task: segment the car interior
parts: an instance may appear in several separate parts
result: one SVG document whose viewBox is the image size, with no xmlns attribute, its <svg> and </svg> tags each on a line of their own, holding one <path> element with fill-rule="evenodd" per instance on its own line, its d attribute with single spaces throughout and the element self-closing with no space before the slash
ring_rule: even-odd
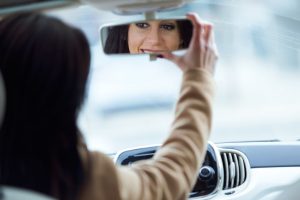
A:
<svg viewBox="0 0 300 200">
<path fill-rule="evenodd" d="M 300 153 L 299 130 L 296 126 L 289 126 L 294 138 L 286 140 L 268 137 L 256 140 L 255 127 L 251 128 L 251 124 L 239 133 L 239 129 L 232 129 L 232 135 L 224 136 L 225 140 L 217 140 L 217 133 L 209 142 L 205 158 L 201 168 L 195 185 L 189 195 L 189 199 L 237 200 L 277 200 L 281 199 L 292 200 L 299 200 L 300 178 Z M 137 53 L 143 55 L 131 55 L 127 52 L 115 52 L 111 53 L 104 51 L 108 33 L 112 28 L 126 24 L 159 20 L 185 20 L 181 13 L 185 6 L 190 5 L 188 11 L 199 8 L 193 6 L 195 1 L 198 7 L 207 5 L 212 8 L 227 4 L 230 9 L 236 9 L 239 5 L 234 5 L 233 1 L 225 0 L 221 1 L 181 0 L 132 0 L 128 1 L 120 0 L 111 1 L 99 0 L 66 0 L 62 1 L 56 0 L 52 1 L 42 0 L 1 0 L 0 5 L 0 18 L 11 13 L 28 10 L 39 10 L 53 15 L 57 11 L 57 17 L 66 9 L 87 9 L 81 6 L 87 6 L 92 8 L 93 12 L 98 13 L 100 19 L 105 12 L 108 17 L 98 25 L 91 23 L 94 36 L 98 38 L 96 45 L 91 45 L 91 49 L 97 49 L 95 55 L 110 63 L 111 68 L 102 69 L 101 73 L 107 70 L 113 69 L 113 65 L 119 62 L 143 62 L 150 66 L 165 64 L 157 59 L 157 52 L 147 52 Z M 145 140 L 141 137 L 136 143 L 113 150 L 109 149 L 105 152 L 113 159 L 116 165 L 130 166 L 134 162 L 151 158 L 159 147 L 159 140 Z M 134 96 L 129 98 L 130 103 L 126 104 L 125 97 L 123 104 L 113 107 L 109 98 L 103 105 L 108 105 L 104 110 L 97 110 L 104 118 L 112 119 L 116 114 L 120 114 L 110 122 L 103 120 L 98 123 L 107 122 L 111 127 L 110 123 L 122 121 L 122 124 L 126 127 L 126 109 L 139 109 L 146 105 L 151 109 L 164 108 L 172 109 L 169 104 L 162 100 L 159 104 L 152 104 L 147 101 L 144 105 L 131 100 Z M 281 16 L 278 23 L 285 23 L 286 27 L 293 26 L 295 30 L 287 33 L 283 39 L 286 46 L 290 45 L 289 49 L 297 51 L 296 56 L 300 65 L 300 45 L 299 39 L 300 33 L 300 15 L 294 15 L 292 21 L 281 13 L 278 18 Z M 20 189 L 0 186 L 0 199 L 8 200 L 13 199 L 52 199 L 42 195 Z M 0 123 L 5 109 L 5 93 L 0 75 Z M 265 53 L 263 43 L 257 35 L 263 28 L 259 27 L 250 33 L 254 35 L 255 44 L 261 47 L 260 55 Z M 93 148 L 97 149 L 97 140 L 95 140 L 95 133 L 91 133 L 87 138 Z M 120 144 L 126 138 L 133 141 L 131 134 L 125 135 L 123 140 L 116 136 L 112 139 Z M 216 19 L 214 23 L 217 31 L 223 28 L 225 23 Z M 236 117 L 233 126 L 239 127 L 244 122 Z M 270 113 L 270 117 L 281 116 L 280 109 Z M 148 128 L 141 122 L 135 129 L 142 130 Z M 291 1 L 292 7 L 300 8 L 299 1 Z M 222 69 L 226 75 L 226 70 L 230 73 L 234 73 L 228 65 Z M 88 124 L 83 119 L 82 127 L 96 128 Z M 224 127 L 214 129 L 215 132 L 226 132 Z M 268 125 L 270 129 L 276 129 L 276 122 Z M 239 88 L 238 84 L 232 83 L 225 86 Z M 278 9 L 287 9 L 282 1 Z M 232 112 L 229 107 L 226 115 L 230 118 Z M 186 48 L 173 52 L 180 54 L 184 52 Z M 250 133 L 245 139 L 241 139 L 243 133 Z M 92 110 L 96 111 L 96 107 L 87 107 L 86 110 Z M 248 22 L 239 21 L 245 28 Z M 270 36 L 262 36 L 267 38 L 280 36 L 274 34 Z M 95 84 L 91 80 L 90 86 L 93 90 Z M 286 133 L 285 130 L 281 130 L 283 138 Z M 252 76 L 250 71 L 243 76 Z M 273 5 L 275 1 L 264 1 Z M 299 76 L 299 65 L 295 65 Z M 224 83 L 222 78 L 216 85 Z M 240 103 L 236 102 L 232 105 L 238 107 Z M 255 112 L 259 112 L 259 108 L 252 108 Z M 299 104 L 293 104 L 296 111 Z M 234 55 L 239 53 L 227 50 Z M 293 41 L 289 41 L 291 37 L 297 38 Z M 222 87 L 217 91 L 222 94 Z M 221 66 L 229 63 L 223 63 L 221 58 Z M 238 43 L 228 45 L 244 45 Z M 211 18 L 214 19 L 214 15 L 210 13 Z M 274 101 L 271 96 L 268 101 Z M 295 124 L 300 122 L 298 117 Z M 263 18 L 258 20 L 272 20 Z M 273 91 L 278 88 L 274 85 Z M 23 195 L 32 195 L 27 198 Z M 275 38 L 280 41 L 283 38 Z M 297 84 L 291 87 L 297 88 Z M 231 14 L 226 12 L 227 17 Z M 247 41 L 246 37 L 241 39 Z M 256 88 L 260 86 L 253 84 Z M 249 47 L 245 44 L 245 49 Z M 294 115 L 299 117 L 299 113 Z M 137 114 L 137 118 L 142 117 Z M 92 117 L 87 117 L 88 121 Z M 214 123 L 219 123 L 218 119 Z M 135 102 L 135 105 L 129 104 Z M 230 101 L 229 97 L 226 101 Z M 252 115 L 248 113 L 244 115 Z M 237 137 L 230 137 L 236 135 Z"/>
</svg>

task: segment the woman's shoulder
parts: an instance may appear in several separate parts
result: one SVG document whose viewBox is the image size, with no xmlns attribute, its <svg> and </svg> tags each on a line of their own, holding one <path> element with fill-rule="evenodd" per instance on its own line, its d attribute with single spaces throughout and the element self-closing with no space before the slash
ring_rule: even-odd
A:
<svg viewBox="0 0 300 200">
<path fill-rule="evenodd" d="M 110 173 L 116 173 L 116 168 L 113 162 L 112 158 L 109 157 L 105 154 L 101 152 L 97 151 L 86 151 L 86 152 L 83 156 L 82 161 L 83 159 L 84 164 L 90 173 L 92 173 L 95 175 L 99 176 L 99 175 L 103 176 L 107 176 L 109 172 Z"/>
<path fill-rule="evenodd" d="M 110 167 L 115 168 L 112 158 L 109 157 L 105 154 L 99 151 L 93 151 L 89 150 L 84 139 L 82 135 L 80 133 L 79 137 L 78 150 L 82 160 L 84 168 L 88 171 L 94 170 L 92 169 L 94 168 L 100 170 L 100 169 Z"/>
<path fill-rule="evenodd" d="M 108 167 L 116 168 L 115 167 L 115 165 L 112 158 L 111 158 L 107 155 L 101 152 L 97 151 L 89 151 L 89 154 L 93 164 L 98 167 L 99 165 L 105 168 Z"/>
<path fill-rule="evenodd" d="M 116 168 L 114 164 L 112 159 L 103 153 L 96 151 L 87 151 L 83 156 L 82 160 L 86 170 L 86 183 L 82 191 L 82 199 L 119 199 L 119 187 Z"/>
</svg>

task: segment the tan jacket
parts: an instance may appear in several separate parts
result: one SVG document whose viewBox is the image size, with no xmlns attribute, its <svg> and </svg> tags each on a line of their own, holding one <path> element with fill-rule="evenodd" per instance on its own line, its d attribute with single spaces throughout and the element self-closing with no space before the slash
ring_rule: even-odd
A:
<svg viewBox="0 0 300 200">
<path fill-rule="evenodd" d="M 83 152 L 83 156 L 88 178 L 86 183 L 80 193 L 80 199 L 85 200 L 117 200 L 121 199 L 132 200 L 180 200 L 187 199 L 189 193 L 193 187 L 196 180 L 198 171 L 204 158 L 210 131 L 212 116 L 212 101 L 214 84 L 211 75 L 206 71 L 199 69 L 192 69 L 184 73 L 180 95 L 176 108 L 175 119 L 172 126 L 170 135 L 152 159 L 147 160 L 134 163 L 131 167 L 119 166 L 115 166 L 111 159 L 105 155 L 99 152 Z"/>
</svg>

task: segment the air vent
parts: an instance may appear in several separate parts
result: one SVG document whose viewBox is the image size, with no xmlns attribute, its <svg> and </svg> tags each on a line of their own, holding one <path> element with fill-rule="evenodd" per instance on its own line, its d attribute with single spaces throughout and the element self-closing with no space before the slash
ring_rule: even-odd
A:
<svg viewBox="0 0 300 200">
<path fill-rule="evenodd" d="M 247 172 L 247 167 L 246 162 L 248 162 L 244 156 L 238 152 L 234 151 L 223 151 L 225 152 L 221 152 L 221 156 L 223 164 L 224 176 L 223 186 L 223 190 L 227 190 L 230 189 L 235 188 L 243 184 L 246 180 L 248 175 Z"/>
</svg>

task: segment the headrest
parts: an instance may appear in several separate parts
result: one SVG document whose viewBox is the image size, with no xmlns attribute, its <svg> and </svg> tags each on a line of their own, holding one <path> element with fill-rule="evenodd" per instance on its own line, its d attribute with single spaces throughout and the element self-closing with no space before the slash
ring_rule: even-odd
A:
<svg viewBox="0 0 300 200">
<path fill-rule="evenodd" d="M 5 89 L 3 80 L 2 75 L 0 72 L 0 127 L 2 124 L 4 114 L 5 104 Z"/>
<path fill-rule="evenodd" d="M 13 187 L 3 186 L 4 187 L 0 187 L 0 199 L 3 200 L 22 200 L 26 199 L 35 200 L 55 200 L 54 198 L 50 197 L 47 196 L 40 193 L 35 192 L 30 190 L 18 188 Z"/>
</svg>

